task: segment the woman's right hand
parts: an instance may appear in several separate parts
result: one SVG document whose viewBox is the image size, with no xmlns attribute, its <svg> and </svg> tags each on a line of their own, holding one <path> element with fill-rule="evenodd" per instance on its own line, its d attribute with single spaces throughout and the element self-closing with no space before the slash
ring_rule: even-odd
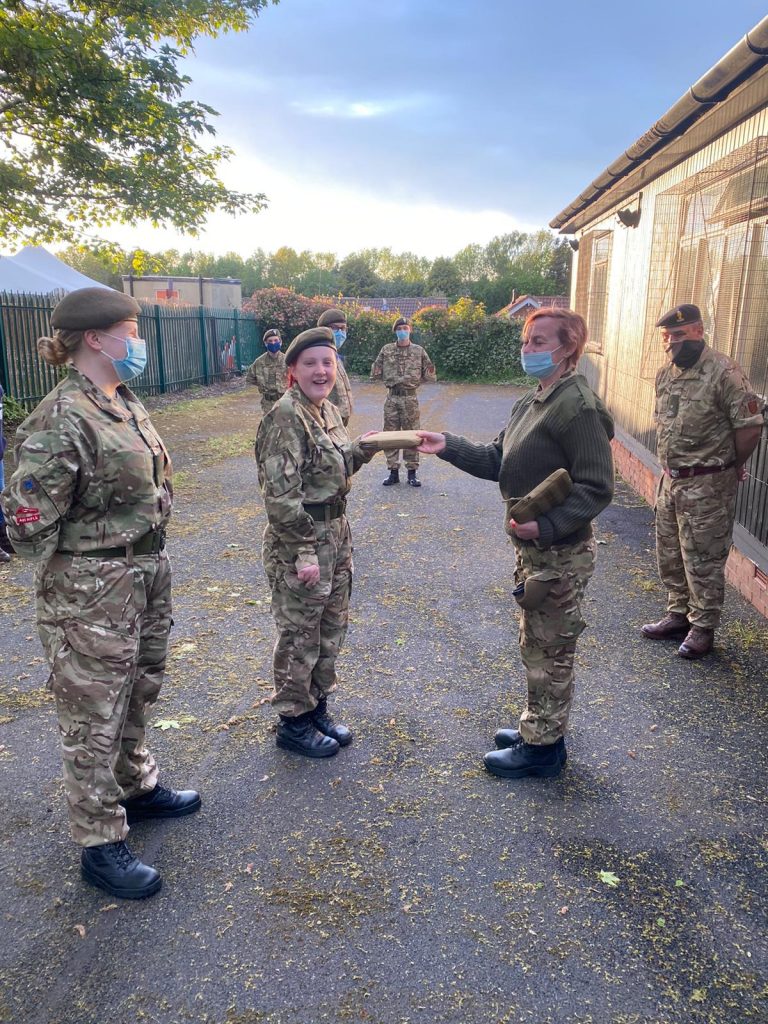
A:
<svg viewBox="0 0 768 1024">
<path fill-rule="evenodd" d="M 319 565 L 312 565 L 305 566 L 297 571 L 298 579 L 309 589 L 313 588 L 320 580 L 320 572 Z"/>
<path fill-rule="evenodd" d="M 444 451 L 446 444 L 445 434 L 421 430 L 415 432 L 421 437 L 422 441 L 417 450 L 425 454 L 432 454 L 436 455 Z"/>
</svg>

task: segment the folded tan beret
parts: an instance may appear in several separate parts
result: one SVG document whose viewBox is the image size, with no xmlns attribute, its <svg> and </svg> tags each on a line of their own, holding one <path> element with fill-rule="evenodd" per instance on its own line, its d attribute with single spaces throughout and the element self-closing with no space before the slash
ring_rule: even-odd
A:
<svg viewBox="0 0 768 1024">
<path fill-rule="evenodd" d="M 359 443 L 364 447 L 378 451 L 383 450 L 395 450 L 418 447 L 421 443 L 422 439 L 415 430 L 400 430 L 396 431 L 380 431 L 360 439 Z"/>
</svg>

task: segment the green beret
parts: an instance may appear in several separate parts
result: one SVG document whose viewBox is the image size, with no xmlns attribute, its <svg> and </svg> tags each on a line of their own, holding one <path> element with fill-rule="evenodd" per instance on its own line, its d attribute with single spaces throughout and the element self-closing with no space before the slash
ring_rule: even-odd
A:
<svg viewBox="0 0 768 1024">
<path fill-rule="evenodd" d="M 336 351 L 333 333 L 328 327 L 322 326 L 309 329 L 299 334 L 290 344 L 285 353 L 285 359 L 286 365 L 292 365 L 304 350 L 312 347 L 323 346 L 331 348 Z"/>
<path fill-rule="evenodd" d="M 402 326 L 411 328 L 408 320 L 400 316 L 395 322 L 393 326 L 393 333 L 397 331 L 398 327 Z"/>
<path fill-rule="evenodd" d="M 263 336 L 263 341 L 265 344 L 270 337 L 275 336 L 280 340 L 282 340 L 278 329 L 272 328 L 266 331 Z"/>
<path fill-rule="evenodd" d="M 325 327 L 337 323 L 346 323 L 347 319 L 346 314 L 341 310 L 337 308 L 331 308 L 322 313 L 317 322 L 317 327 Z"/>
<path fill-rule="evenodd" d="M 89 287 L 69 292 L 55 307 L 51 315 L 51 326 L 55 329 L 79 331 L 106 328 L 125 320 L 137 320 L 141 309 L 139 303 L 131 296 L 108 287 Z"/>
<path fill-rule="evenodd" d="M 657 322 L 655 327 L 666 328 L 680 327 L 701 322 L 702 318 L 699 307 L 693 304 L 682 304 L 675 307 L 666 313 Z"/>
</svg>

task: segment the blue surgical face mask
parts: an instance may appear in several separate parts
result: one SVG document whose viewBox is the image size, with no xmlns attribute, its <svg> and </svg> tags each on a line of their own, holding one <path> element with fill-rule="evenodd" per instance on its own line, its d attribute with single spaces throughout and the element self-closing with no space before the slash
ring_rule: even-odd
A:
<svg viewBox="0 0 768 1024">
<path fill-rule="evenodd" d="M 273 354 L 277 352 L 281 349 L 281 342 L 277 341 L 269 341 L 266 343 L 266 347 L 269 352 Z"/>
<path fill-rule="evenodd" d="M 407 330 L 397 330 L 396 333 L 397 340 L 400 342 L 406 341 L 410 337 L 410 332 Z"/>
<path fill-rule="evenodd" d="M 143 339 L 131 337 L 120 337 L 102 331 L 98 333 L 125 343 L 126 347 L 126 355 L 121 359 L 114 359 L 102 350 L 102 354 L 111 361 L 119 380 L 124 383 L 129 381 L 141 375 L 146 367 L 147 361 L 146 343 Z"/>
<path fill-rule="evenodd" d="M 553 373 L 559 364 L 559 361 L 555 362 L 552 357 L 553 353 L 559 350 L 562 346 L 558 346 L 556 350 L 541 352 L 521 353 L 521 361 L 524 372 L 529 375 L 540 379 L 544 379 Z"/>
<path fill-rule="evenodd" d="M 337 349 L 340 349 L 343 345 L 345 341 L 348 333 L 344 330 L 338 329 L 333 330 L 334 339 Z"/>
</svg>

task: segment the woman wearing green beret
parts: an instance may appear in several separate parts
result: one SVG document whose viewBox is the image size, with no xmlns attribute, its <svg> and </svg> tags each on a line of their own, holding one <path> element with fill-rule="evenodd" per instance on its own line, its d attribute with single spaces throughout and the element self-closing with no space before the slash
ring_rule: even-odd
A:
<svg viewBox="0 0 768 1024">
<path fill-rule="evenodd" d="M 142 404 L 125 383 L 144 372 L 147 345 L 138 335 L 139 304 L 131 297 L 103 287 L 70 292 L 55 308 L 50 319 L 55 333 L 38 341 L 39 353 L 48 364 L 67 367 L 67 375 L 23 422 L 17 433 L 17 468 L 2 498 L 8 532 L 17 554 L 36 561 L 37 626 L 51 670 L 48 684 L 55 697 L 64 766 L 64 784 L 73 838 L 82 847 L 81 869 L 84 879 L 116 897 L 136 899 L 155 894 L 162 885 L 159 873 L 135 857 L 125 843 L 129 824 L 142 819 L 177 817 L 195 812 L 202 803 L 196 791 L 174 791 L 158 784 L 158 768 L 145 742 L 147 710 L 157 699 L 163 680 L 171 621 L 171 567 L 163 544 L 172 503 L 171 462 Z"/>
<path fill-rule="evenodd" d="M 344 510 L 352 476 L 374 453 L 364 452 L 358 441 L 351 443 L 339 411 L 328 399 L 337 378 L 337 358 L 333 332 L 327 327 L 318 327 L 301 333 L 288 347 L 285 358 L 288 374 L 288 390 L 264 417 L 259 426 L 255 448 L 260 486 L 268 518 L 263 541 L 263 562 L 272 594 L 272 609 L 278 632 L 273 658 L 274 691 L 271 702 L 279 715 L 277 746 L 314 759 L 332 756 L 352 741 L 352 731 L 332 719 L 327 699 L 337 685 L 336 660 L 346 635 L 352 578 L 352 549 L 350 529 Z"/>
</svg>

